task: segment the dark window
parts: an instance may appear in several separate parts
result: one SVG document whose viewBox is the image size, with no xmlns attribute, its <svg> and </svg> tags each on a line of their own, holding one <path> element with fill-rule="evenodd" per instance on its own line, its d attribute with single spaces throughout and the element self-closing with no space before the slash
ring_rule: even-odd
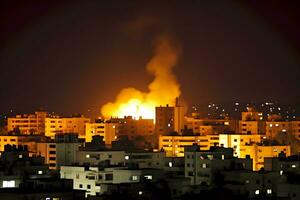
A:
<svg viewBox="0 0 300 200">
<path fill-rule="evenodd" d="M 49 151 L 49 154 L 56 154 L 56 151 Z"/>
<path fill-rule="evenodd" d="M 79 184 L 79 188 L 83 188 L 83 185 L 81 184 Z"/>
<path fill-rule="evenodd" d="M 87 185 L 87 189 L 91 189 L 91 185 Z"/>
<path fill-rule="evenodd" d="M 113 174 L 105 174 L 105 180 L 113 180 Z"/>
<path fill-rule="evenodd" d="M 54 157 L 50 157 L 49 160 L 53 160 L 52 161 L 57 159 Z"/>
<path fill-rule="evenodd" d="M 49 148 L 55 148 L 57 146 L 55 144 L 51 144 L 50 143 Z"/>
</svg>

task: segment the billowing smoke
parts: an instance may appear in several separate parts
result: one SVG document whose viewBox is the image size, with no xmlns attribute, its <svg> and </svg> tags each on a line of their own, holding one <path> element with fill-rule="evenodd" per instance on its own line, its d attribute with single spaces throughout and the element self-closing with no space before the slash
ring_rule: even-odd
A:
<svg viewBox="0 0 300 200">
<path fill-rule="evenodd" d="M 107 118 L 112 116 L 117 117 L 132 116 L 136 118 L 140 117 L 147 118 L 154 118 L 155 114 L 155 106 L 170 104 L 175 104 L 175 98 L 180 95 L 180 86 L 177 81 L 176 76 L 173 74 L 172 69 L 177 63 L 180 52 L 180 49 L 176 43 L 169 37 L 165 36 L 162 36 L 156 39 L 155 46 L 155 50 L 154 55 L 151 59 L 146 66 L 147 70 L 150 74 L 154 76 L 154 80 L 148 86 L 149 92 L 143 92 L 131 87 L 122 89 L 117 96 L 114 102 L 110 102 L 106 104 L 101 108 L 101 112 L 103 116 Z"/>
</svg>

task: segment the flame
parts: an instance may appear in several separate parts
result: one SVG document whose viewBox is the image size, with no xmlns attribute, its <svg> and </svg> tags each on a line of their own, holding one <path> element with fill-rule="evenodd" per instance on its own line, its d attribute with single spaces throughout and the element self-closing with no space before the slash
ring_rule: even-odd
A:
<svg viewBox="0 0 300 200">
<path fill-rule="evenodd" d="M 177 63 L 180 51 L 180 50 L 176 44 L 173 43 L 169 37 L 164 36 L 158 38 L 156 42 L 155 51 L 154 55 L 151 59 L 146 66 L 147 71 L 154 76 L 154 80 L 148 86 L 149 92 L 143 92 L 131 87 L 122 89 L 117 96 L 114 102 L 110 102 L 101 107 L 101 111 L 102 115 L 107 118 L 110 117 L 118 117 L 131 116 L 136 119 L 140 117 L 147 119 L 155 119 L 155 107 L 161 105 L 169 104 L 171 105 L 175 103 L 175 98 L 180 95 L 180 87 L 175 76 L 172 72 L 172 69 Z"/>
</svg>

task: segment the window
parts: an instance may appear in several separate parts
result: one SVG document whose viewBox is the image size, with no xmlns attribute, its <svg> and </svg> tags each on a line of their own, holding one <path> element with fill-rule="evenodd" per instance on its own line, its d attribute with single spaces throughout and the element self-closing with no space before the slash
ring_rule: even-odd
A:
<svg viewBox="0 0 300 200">
<path fill-rule="evenodd" d="M 79 184 L 79 188 L 83 188 L 83 185 L 81 184 Z"/>
<path fill-rule="evenodd" d="M 91 185 L 87 185 L 87 189 L 91 189 Z"/>
<path fill-rule="evenodd" d="M 3 187 L 4 188 L 14 188 L 15 186 L 15 180 L 11 180 L 9 181 L 3 181 L 3 185 L 2 183 Z"/>
<path fill-rule="evenodd" d="M 139 180 L 138 179 L 138 176 L 134 175 L 136 176 L 132 176 L 132 180 L 135 181 Z"/>
<path fill-rule="evenodd" d="M 51 144 L 50 143 L 49 148 L 55 148 L 57 146 L 55 144 Z"/>
<path fill-rule="evenodd" d="M 260 191 L 259 190 L 255 190 L 255 194 L 258 195 L 259 195 Z"/>
<path fill-rule="evenodd" d="M 49 154 L 56 154 L 56 151 L 49 151 Z"/>
<path fill-rule="evenodd" d="M 267 194 L 272 194 L 272 190 L 271 189 L 267 189 Z"/>
</svg>

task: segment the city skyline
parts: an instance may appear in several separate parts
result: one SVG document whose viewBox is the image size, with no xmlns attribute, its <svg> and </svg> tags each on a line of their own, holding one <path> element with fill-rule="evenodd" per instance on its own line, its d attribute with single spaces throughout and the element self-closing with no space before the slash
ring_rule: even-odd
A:
<svg viewBox="0 0 300 200">
<path fill-rule="evenodd" d="M 144 69 L 153 53 L 153 42 L 158 35 L 168 32 L 183 49 L 178 63 L 173 70 L 181 87 L 182 97 L 190 107 L 195 104 L 206 104 L 210 102 L 258 102 L 275 101 L 287 104 L 299 104 L 298 81 L 299 73 L 299 46 L 297 13 L 295 9 L 297 3 L 275 3 L 271 5 L 252 1 L 247 3 L 236 2 L 202 3 L 198 1 L 190 1 L 186 3 L 175 1 L 156 3 L 136 2 L 122 3 L 113 1 L 109 3 L 90 3 L 84 4 L 63 2 L 51 4 L 40 4 L 22 3 L 17 6 L 13 3 L 4 4 L 1 18 L 3 30 L 0 36 L 2 42 L 0 64 L 3 76 L 0 83 L 1 93 L 0 110 L 7 113 L 12 109 L 17 112 L 29 112 L 41 107 L 46 109 L 64 113 L 86 113 L 88 109 L 100 114 L 100 107 L 113 99 L 123 87 L 134 87 L 147 93 L 147 86 L 152 79 Z"/>
</svg>

